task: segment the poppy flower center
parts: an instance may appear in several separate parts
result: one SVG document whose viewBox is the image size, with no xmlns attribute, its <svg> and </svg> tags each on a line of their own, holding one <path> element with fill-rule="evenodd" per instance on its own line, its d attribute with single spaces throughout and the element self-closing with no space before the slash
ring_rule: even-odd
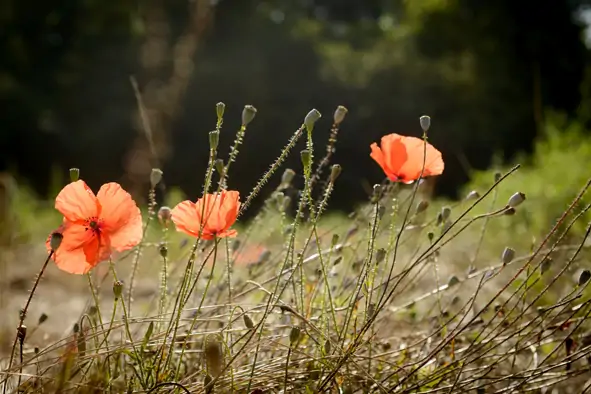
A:
<svg viewBox="0 0 591 394">
<path fill-rule="evenodd" d="M 101 228 L 101 224 L 98 218 L 94 217 L 90 217 L 92 218 L 87 219 L 85 223 L 85 231 L 89 230 L 96 234 L 100 233 Z"/>
</svg>

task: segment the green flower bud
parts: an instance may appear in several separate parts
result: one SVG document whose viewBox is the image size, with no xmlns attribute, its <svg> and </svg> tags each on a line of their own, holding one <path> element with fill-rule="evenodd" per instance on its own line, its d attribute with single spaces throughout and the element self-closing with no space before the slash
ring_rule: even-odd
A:
<svg viewBox="0 0 591 394">
<path fill-rule="evenodd" d="M 293 345 L 299 340 L 301 332 L 301 329 L 297 326 L 293 326 L 291 329 L 289 336 L 289 340 L 291 345 Z"/>
<path fill-rule="evenodd" d="M 524 193 L 518 192 L 517 192 L 510 197 L 508 201 L 507 206 L 512 207 L 510 208 L 515 208 L 519 205 L 525 201 L 526 197 Z"/>
<path fill-rule="evenodd" d="M 113 285 L 113 292 L 116 300 L 117 300 L 121 297 L 123 288 L 123 283 L 120 281 L 115 281 Z"/>
<path fill-rule="evenodd" d="M 304 168 L 308 168 L 310 166 L 311 162 L 311 155 L 309 150 L 303 150 L 300 152 L 302 163 Z"/>
<path fill-rule="evenodd" d="M 501 258 L 503 265 L 509 264 L 514 258 L 515 256 L 515 250 L 511 248 L 507 247 L 504 248 Z"/>
<path fill-rule="evenodd" d="M 221 159 L 216 159 L 215 164 L 215 165 L 216 170 L 220 176 L 221 177 L 225 176 L 224 175 L 225 168 L 224 161 Z"/>
<path fill-rule="evenodd" d="M 417 205 L 415 212 L 417 214 L 419 214 L 425 211 L 429 206 L 429 202 L 426 200 L 421 200 Z"/>
<path fill-rule="evenodd" d="M 287 168 L 284 172 L 281 179 L 281 183 L 286 186 L 291 185 L 291 183 L 293 180 L 295 176 L 295 172 L 291 169 Z"/>
</svg>

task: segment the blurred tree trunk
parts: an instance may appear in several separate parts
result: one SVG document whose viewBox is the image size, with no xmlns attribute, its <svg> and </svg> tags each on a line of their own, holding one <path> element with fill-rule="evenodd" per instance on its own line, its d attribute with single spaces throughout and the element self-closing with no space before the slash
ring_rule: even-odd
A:
<svg viewBox="0 0 591 394">
<path fill-rule="evenodd" d="M 213 20 L 213 9 L 209 0 L 196 0 L 188 2 L 189 14 L 186 30 L 176 39 L 172 36 L 170 16 L 166 12 L 166 0 L 156 0 L 148 3 L 143 17 L 146 25 L 145 41 L 141 47 L 139 63 L 142 69 L 137 84 L 133 76 L 131 81 L 135 90 L 138 107 L 136 114 L 138 135 L 126 158 L 125 165 L 130 191 L 136 198 L 144 194 L 151 169 L 160 166 L 170 154 L 172 149 L 169 145 L 171 132 L 174 122 L 182 107 L 183 100 L 194 69 L 194 61 L 197 50 Z"/>
</svg>

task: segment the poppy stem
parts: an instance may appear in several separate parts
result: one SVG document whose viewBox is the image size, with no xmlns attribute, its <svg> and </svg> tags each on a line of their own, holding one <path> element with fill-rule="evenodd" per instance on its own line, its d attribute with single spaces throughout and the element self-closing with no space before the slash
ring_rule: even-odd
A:
<svg viewBox="0 0 591 394">
<path fill-rule="evenodd" d="M 17 334 L 13 343 L 10 360 L 9 362 L 8 371 L 11 369 L 14 358 L 14 354 L 16 347 L 17 343 L 20 339 L 21 349 L 21 372 L 22 370 L 22 349 L 25 338 L 25 335 L 20 335 L 27 312 L 32 300 L 34 294 L 42 276 L 51 258 L 54 254 L 54 250 L 51 250 L 46 259 L 38 275 L 37 276 L 26 303 L 24 307 L 20 312 L 20 317 L 19 324 L 17 328 Z M 8 385 L 8 378 L 7 376 L 3 390 L 4 394 L 6 393 L 6 389 Z M 18 386 L 20 386 L 20 381 L 21 377 L 19 373 L 19 381 Z"/>
</svg>

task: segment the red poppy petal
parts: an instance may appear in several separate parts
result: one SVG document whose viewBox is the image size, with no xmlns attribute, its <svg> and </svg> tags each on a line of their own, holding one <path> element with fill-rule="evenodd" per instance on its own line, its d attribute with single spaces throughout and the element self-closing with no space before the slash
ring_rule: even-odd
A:
<svg viewBox="0 0 591 394">
<path fill-rule="evenodd" d="M 67 185 L 62 189 L 56 198 L 55 208 L 63 214 L 65 218 L 72 222 L 82 221 L 99 214 L 98 210 L 97 199 L 92 191 L 83 180 L 78 180 Z"/>
<path fill-rule="evenodd" d="M 178 204 L 172 209 L 171 216 L 172 221 L 175 223 L 177 230 L 185 233 L 191 236 L 197 237 L 199 234 L 201 223 L 200 216 L 197 210 L 196 204 L 187 200 Z"/>
</svg>

